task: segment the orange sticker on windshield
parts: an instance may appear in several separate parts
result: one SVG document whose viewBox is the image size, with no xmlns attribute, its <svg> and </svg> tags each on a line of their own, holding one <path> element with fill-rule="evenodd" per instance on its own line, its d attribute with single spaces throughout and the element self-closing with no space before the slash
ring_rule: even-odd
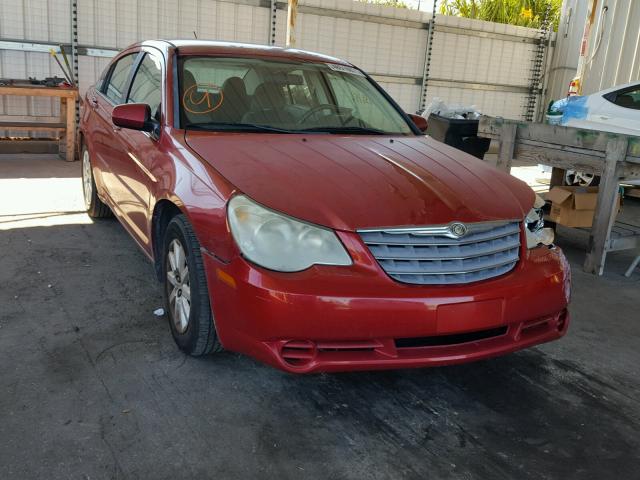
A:
<svg viewBox="0 0 640 480">
<path fill-rule="evenodd" d="M 183 108 L 188 112 L 194 114 L 203 114 L 212 112 L 219 108 L 223 102 L 224 96 L 222 89 L 218 85 L 212 84 L 199 83 L 193 85 L 185 90 L 182 98 Z M 216 95 L 220 97 L 217 100 L 215 97 Z"/>
</svg>

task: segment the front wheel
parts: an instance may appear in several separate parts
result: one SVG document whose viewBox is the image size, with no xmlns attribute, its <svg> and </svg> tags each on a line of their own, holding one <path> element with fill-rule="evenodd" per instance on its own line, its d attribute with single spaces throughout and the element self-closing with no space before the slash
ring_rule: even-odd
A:
<svg viewBox="0 0 640 480">
<path fill-rule="evenodd" d="M 202 256 L 199 243 L 191 226 L 183 214 L 174 217 L 167 227 L 164 245 L 164 284 L 165 308 L 174 340 L 180 349 L 191 356 L 200 356 L 222 350 L 215 327 L 210 305 Z"/>
</svg>

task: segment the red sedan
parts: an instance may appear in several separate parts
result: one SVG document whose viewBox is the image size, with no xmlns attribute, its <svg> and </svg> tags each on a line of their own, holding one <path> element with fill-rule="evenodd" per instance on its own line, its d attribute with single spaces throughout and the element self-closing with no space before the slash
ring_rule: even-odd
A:
<svg viewBox="0 0 640 480">
<path fill-rule="evenodd" d="M 343 60 L 298 50 L 204 41 L 151 41 L 130 46 L 113 59 L 96 85 L 88 90 L 80 126 L 84 194 L 88 213 L 95 218 L 114 214 L 154 264 L 165 293 L 166 312 L 176 345 L 191 356 L 227 349 L 242 352 L 289 372 L 356 370 L 446 365 L 496 356 L 562 337 L 569 324 L 570 271 L 566 259 L 541 221 L 540 202 L 530 188 L 517 179 L 423 134 L 426 125 L 423 118 L 406 114 L 366 73 Z"/>
</svg>

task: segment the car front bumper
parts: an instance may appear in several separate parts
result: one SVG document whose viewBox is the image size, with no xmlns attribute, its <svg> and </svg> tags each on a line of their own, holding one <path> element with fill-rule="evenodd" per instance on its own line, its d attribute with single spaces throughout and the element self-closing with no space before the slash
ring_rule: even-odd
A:
<svg viewBox="0 0 640 480">
<path fill-rule="evenodd" d="M 278 273 L 255 266 L 238 257 L 226 265 L 210 255 L 204 255 L 213 312 L 220 340 L 227 349 L 243 353 L 289 372 L 367 370 L 447 365 L 493 357 L 556 339 L 565 334 L 569 323 L 570 269 L 564 256 L 559 248 L 541 247 L 526 251 L 513 271 L 491 280 L 456 286 L 422 286 L 402 284 L 390 279 L 371 258 L 358 258 L 351 267 L 316 266 L 299 273 Z"/>
</svg>

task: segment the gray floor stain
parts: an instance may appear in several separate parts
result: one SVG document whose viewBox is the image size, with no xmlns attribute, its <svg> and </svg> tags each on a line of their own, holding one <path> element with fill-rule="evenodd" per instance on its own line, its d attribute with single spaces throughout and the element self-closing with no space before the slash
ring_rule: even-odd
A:
<svg viewBox="0 0 640 480">
<path fill-rule="evenodd" d="M 54 478 L 61 479 L 291 478 L 296 479 L 640 479 L 640 407 L 638 293 L 640 273 L 627 280 L 621 277 L 633 254 L 611 255 L 604 278 L 597 279 L 581 272 L 583 238 L 563 237 L 574 271 L 573 323 L 567 336 L 560 341 L 515 354 L 473 364 L 434 369 L 304 376 L 291 376 L 231 352 L 199 360 L 183 356 L 174 346 L 166 320 L 152 314 L 162 303 L 161 287 L 154 280 L 153 269 L 116 221 L 1 230 L 0 307 L 0 479 Z M 640 203 L 629 203 L 624 210 L 640 219 Z"/>
</svg>

